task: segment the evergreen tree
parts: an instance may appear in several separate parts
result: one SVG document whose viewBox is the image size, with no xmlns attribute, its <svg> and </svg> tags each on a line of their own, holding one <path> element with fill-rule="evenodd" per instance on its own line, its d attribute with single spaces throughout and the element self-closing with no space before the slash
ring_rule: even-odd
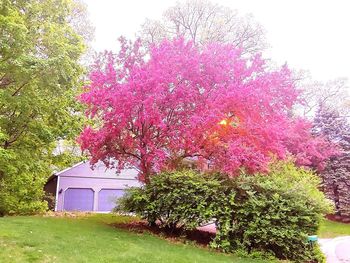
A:
<svg viewBox="0 0 350 263">
<path fill-rule="evenodd" d="M 323 105 L 320 105 L 314 120 L 314 133 L 318 135 L 322 135 L 339 146 L 340 154 L 331 158 L 328 163 L 325 170 L 321 172 L 320 176 L 321 176 L 323 183 L 323 189 L 326 194 L 335 204 L 337 214 L 343 217 L 350 217 L 350 126 L 347 121 L 346 117 L 342 117 L 337 111 Z"/>
</svg>

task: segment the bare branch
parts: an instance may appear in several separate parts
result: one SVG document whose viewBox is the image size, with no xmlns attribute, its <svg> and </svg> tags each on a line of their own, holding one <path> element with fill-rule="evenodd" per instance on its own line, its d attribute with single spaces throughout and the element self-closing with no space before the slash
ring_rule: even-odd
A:
<svg viewBox="0 0 350 263">
<path fill-rule="evenodd" d="M 182 3 L 178 3 L 164 12 L 162 20 L 158 21 L 152 21 L 147 19 L 143 25 L 140 34 L 141 39 L 147 44 L 157 43 L 165 38 L 171 38 L 181 36 L 198 44 L 202 45 L 209 42 L 220 42 L 231 43 L 237 47 L 242 47 L 245 53 L 252 53 L 263 50 L 267 47 L 265 39 L 265 33 L 262 27 L 254 21 L 251 15 L 239 16 L 237 12 L 228 8 L 212 3 L 206 0 L 195 0 Z"/>
</svg>

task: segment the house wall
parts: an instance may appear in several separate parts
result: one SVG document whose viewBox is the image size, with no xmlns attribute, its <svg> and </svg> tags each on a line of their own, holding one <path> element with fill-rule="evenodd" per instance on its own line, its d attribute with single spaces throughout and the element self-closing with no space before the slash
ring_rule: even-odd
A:
<svg viewBox="0 0 350 263">
<path fill-rule="evenodd" d="M 136 186 L 140 186 L 140 183 L 135 179 L 111 178 L 103 177 L 105 178 L 80 177 L 64 176 L 60 175 L 59 178 L 58 192 L 57 201 L 57 211 L 63 211 L 64 199 L 64 195 L 65 191 L 69 188 L 91 188 L 94 192 L 94 207 L 93 211 L 98 211 L 98 194 L 101 189 L 124 189 L 130 187 Z"/>
</svg>

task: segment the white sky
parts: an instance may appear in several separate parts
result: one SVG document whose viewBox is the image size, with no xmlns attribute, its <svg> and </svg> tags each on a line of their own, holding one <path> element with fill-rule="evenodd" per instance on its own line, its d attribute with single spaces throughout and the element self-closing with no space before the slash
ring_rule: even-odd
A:
<svg viewBox="0 0 350 263">
<path fill-rule="evenodd" d="M 241 15 L 251 13 L 255 18 L 267 31 L 267 40 L 271 47 L 264 56 L 270 58 L 280 64 L 287 62 L 291 68 L 309 70 L 314 80 L 325 81 L 340 77 L 350 78 L 350 0 L 241 0 L 210 0 L 214 2 L 238 10 Z M 121 34 L 129 38 L 133 38 L 146 18 L 159 19 L 164 11 L 175 4 L 177 0 L 86 0 L 91 20 L 95 27 L 95 39 L 93 46 L 97 51 L 118 49 L 117 39 Z"/>
</svg>

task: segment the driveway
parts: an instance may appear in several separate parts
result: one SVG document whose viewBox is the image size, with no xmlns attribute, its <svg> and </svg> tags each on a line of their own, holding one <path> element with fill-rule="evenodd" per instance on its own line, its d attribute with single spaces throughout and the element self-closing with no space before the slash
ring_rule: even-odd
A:
<svg viewBox="0 0 350 263">
<path fill-rule="evenodd" d="M 342 237 L 339 237 L 331 239 L 320 239 L 319 242 L 322 250 L 326 256 L 327 258 L 327 262 L 330 263 L 350 263 L 350 236 L 346 236 Z"/>
</svg>

